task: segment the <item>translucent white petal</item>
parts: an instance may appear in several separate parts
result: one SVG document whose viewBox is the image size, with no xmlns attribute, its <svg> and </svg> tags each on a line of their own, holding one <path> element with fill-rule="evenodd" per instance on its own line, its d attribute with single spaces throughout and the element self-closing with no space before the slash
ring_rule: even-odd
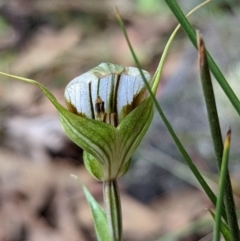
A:
<svg viewBox="0 0 240 241">
<path fill-rule="evenodd" d="M 96 81 L 98 80 L 96 76 L 92 73 L 88 72 L 84 74 L 77 77 L 70 82 L 67 86 L 65 90 L 65 94 L 64 94 L 66 101 L 70 102 L 76 109 L 79 114 L 83 114 L 87 116 L 89 118 L 94 118 L 93 112 L 92 112 L 94 107 L 92 102 L 93 102 L 90 96 L 90 86 L 92 81 Z"/>
<path fill-rule="evenodd" d="M 88 72 L 72 80 L 67 86 L 65 92 L 65 100 L 74 106 L 79 114 L 83 114 L 89 118 L 96 118 L 95 102 L 96 102 L 98 95 L 104 103 L 105 111 L 107 113 L 117 113 L 118 123 L 133 109 L 137 106 L 132 105 L 137 95 L 144 89 L 144 83 L 138 69 L 133 67 L 124 67 L 120 65 L 116 65 L 108 63 L 102 63 Z M 150 80 L 150 76 L 148 72 L 144 71 L 143 72 L 147 80 Z M 140 104 L 144 97 L 140 97 L 143 98 L 138 103 Z"/>
<path fill-rule="evenodd" d="M 125 72 L 121 74 L 117 95 L 117 113 L 120 119 L 125 116 L 123 116 L 123 108 L 133 103 L 134 97 L 142 91 L 144 87 L 145 86 L 139 71 L 137 68 L 131 67 L 126 67 L 126 71 Z M 150 80 L 150 75 L 148 72 L 144 71 L 143 72 L 147 80 Z"/>
</svg>

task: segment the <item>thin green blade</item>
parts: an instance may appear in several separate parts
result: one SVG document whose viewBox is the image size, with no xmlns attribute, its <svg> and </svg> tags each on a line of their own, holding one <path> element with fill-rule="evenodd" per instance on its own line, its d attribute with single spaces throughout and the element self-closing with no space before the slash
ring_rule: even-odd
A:
<svg viewBox="0 0 240 241">
<path fill-rule="evenodd" d="M 83 190 L 88 203 L 91 210 L 95 229 L 98 240 L 99 241 L 111 241 L 110 235 L 108 227 L 107 219 L 106 214 L 102 208 L 91 194 L 87 188 L 79 179 L 79 178 L 74 175 L 70 175 L 75 179 L 78 180 Z"/>
<path fill-rule="evenodd" d="M 221 220 L 221 215 L 223 207 L 223 196 L 225 195 L 226 181 L 228 173 L 228 164 L 229 154 L 230 144 L 231 134 L 231 130 L 229 129 L 224 143 L 224 147 L 222 161 L 221 169 L 220 173 L 219 188 L 217 201 L 216 210 L 215 224 L 214 231 L 214 241 L 218 241 L 220 240 Z M 235 241 L 239 241 L 239 231 L 237 222 L 237 218 L 233 226 L 229 221 L 229 224 L 231 240 Z"/>
<path fill-rule="evenodd" d="M 123 32 L 128 45 L 135 62 L 137 67 L 138 67 L 144 82 L 151 98 L 159 114 L 170 134 L 180 152 L 194 175 L 195 176 L 207 195 L 214 205 L 216 205 L 216 197 L 200 173 L 197 168 L 194 164 L 191 158 L 188 154 L 186 150 L 177 136 L 172 127 L 170 123 L 164 113 L 155 96 L 154 90 L 151 89 L 151 87 L 146 79 L 144 75 L 141 71 L 141 67 L 139 63 L 138 59 L 134 51 L 126 31 L 125 26 L 121 17 L 120 13 L 116 10 L 116 16 Z"/>
<path fill-rule="evenodd" d="M 220 172 L 222 164 L 222 158 L 224 151 L 220 125 L 215 99 L 214 92 L 212 84 L 211 77 L 208 65 L 208 61 L 206 57 L 205 47 L 204 42 L 202 38 L 198 32 L 198 42 L 199 62 L 199 66 L 201 78 L 202 87 L 207 111 L 209 124 L 216 158 L 219 171 Z M 229 174 L 227 174 L 226 179 L 225 192 L 223 197 L 224 199 L 224 203 L 226 211 L 226 215 L 227 219 L 226 220 L 225 215 L 223 215 L 231 230 L 238 230 L 237 218 L 236 214 L 232 188 Z M 235 240 L 239 239 L 237 232 Z"/>
<path fill-rule="evenodd" d="M 229 228 L 222 220 L 221 222 L 221 227 L 220 227 L 222 235 L 224 236 L 225 241 L 231 241 L 231 237 Z M 214 220 L 215 220 L 216 216 L 209 208 L 209 211 Z"/>
<path fill-rule="evenodd" d="M 239 115 L 240 115 L 240 104 L 239 100 L 229 85 L 225 78 L 212 58 L 210 54 L 206 50 L 207 60 L 208 58 L 209 67 L 211 71 L 221 87 L 232 104 Z M 197 44 L 196 35 L 195 31 L 189 22 L 184 14 L 175 0 L 165 0 L 167 4 L 181 25 L 187 35 L 191 41 L 193 45 L 197 48 Z"/>
</svg>

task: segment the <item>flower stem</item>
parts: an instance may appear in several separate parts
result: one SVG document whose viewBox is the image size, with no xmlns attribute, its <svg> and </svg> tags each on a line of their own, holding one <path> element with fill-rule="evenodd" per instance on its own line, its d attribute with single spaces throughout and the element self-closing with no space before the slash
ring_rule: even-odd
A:
<svg viewBox="0 0 240 241">
<path fill-rule="evenodd" d="M 105 181 L 103 184 L 103 192 L 104 200 L 106 208 L 106 212 L 107 216 L 108 224 L 112 241 L 122 241 L 122 222 L 121 205 L 117 182 L 116 180 L 111 180 L 113 181 Z"/>
</svg>

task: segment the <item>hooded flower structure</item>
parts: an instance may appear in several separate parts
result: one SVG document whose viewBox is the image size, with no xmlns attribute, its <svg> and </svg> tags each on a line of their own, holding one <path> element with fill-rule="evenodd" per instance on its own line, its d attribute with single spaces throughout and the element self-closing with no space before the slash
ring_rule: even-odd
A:
<svg viewBox="0 0 240 241">
<path fill-rule="evenodd" d="M 80 116 L 86 119 L 94 119 L 93 125 L 89 130 L 89 136 L 91 137 L 86 140 L 91 147 L 91 138 L 92 140 L 92 148 L 86 148 L 84 151 L 84 161 L 87 168 L 91 174 L 99 180 L 106 181 L 115 179 L 125 173 L 129 165 L 131 156 L 133 152 L 139 144 L 151 122 L 153 114 L 153 107 L 152 102 L 148 94 L 141 76 L 139 70 L 133 67 L 126 67 L 107 63 L 103 63 L 98 66 L 72 80 L 66 87 L 65 94 L 66 105 L 71 112 Z M 145 78 L 150 82 L 150 76 L 148 72 L 143 71 Z M 97 131 L 94 134 L 94 124 Z"/>
</svg>

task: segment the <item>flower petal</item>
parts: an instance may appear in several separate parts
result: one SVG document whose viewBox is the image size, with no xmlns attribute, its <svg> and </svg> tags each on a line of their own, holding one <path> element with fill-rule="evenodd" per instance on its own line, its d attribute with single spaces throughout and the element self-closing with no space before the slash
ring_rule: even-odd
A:
<svg viewBox="0 0 240 241">
<path fill-rule="evenodd" d="M 72 80 L 67 86 L 65 92 L 65 98 L 68 108 L 73 112 L 82 116 L 94 119 L 100 119 L 95 107 L 95 101 L 100 99 L 104 104 L 104 112 L 109 113 L 116 113 L 117 122 L 120 123 L 122 119 L 142 102 L 146 97 L 147 93 L 145 86 L 138 69 L 133 67 L 125 67 L 120 65 L 116 65 L 108 63 L 103 63 L 98 66 Z M 143 71 L 146 78 L 150 81 L 150 76 L 147 71 Z"/>
<path fill-rule="evenodd" d="M 147 91 L 139 71 L 137 68 L 131 67 L 125 67 L 125 72 L 121 74 L 117 93 L 117 108 L 118 112 L 117 112 L 119 123 L 125 118 L 127 114 L 128 114 L 134 109 L 145 99 L 147 95 Z M 147 80 L 150 80 L 150 74 L 146 71 L 142 70 Z"/>
</svg>

